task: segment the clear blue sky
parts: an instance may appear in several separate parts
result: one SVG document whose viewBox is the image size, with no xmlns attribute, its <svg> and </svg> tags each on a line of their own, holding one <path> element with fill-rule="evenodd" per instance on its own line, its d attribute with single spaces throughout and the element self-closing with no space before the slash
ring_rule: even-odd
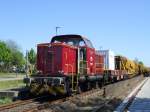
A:
<svg viewBox="0 0 150 112">
<path fill-rule="evenodd" d="M 91 40 L 97 50 L 101 47 L 104 49 L 112 49 L 116 54 L 120 54 L 128 57 L 133 60 L 136 57 L 144 62 L 145 64 L 150 66 L 150 31 L 150 0 L 0 0 L 0 39 L 5 40 L 11 39 L 17 42 L 22 48 L 24 53 L 26 49 L 35 48 L 36 50 L 36 44 L 43 42 L 49 42 L 52 36 L 55 35 L 55 26 L 59 26 L 64 27 L 59 30 L 59 34 L 80 34 L 85 36 Z"/>
</svg>

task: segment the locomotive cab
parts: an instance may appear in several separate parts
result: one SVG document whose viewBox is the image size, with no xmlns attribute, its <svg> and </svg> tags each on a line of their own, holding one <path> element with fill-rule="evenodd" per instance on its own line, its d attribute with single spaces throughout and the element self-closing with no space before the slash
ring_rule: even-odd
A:
<svg viewBox="0 0 150 112">
<path fill-rule="evenodd" d="M 52 38 L 51 43 L 51 44 L 55 43 L 59 43 L 66 44 L 70 46 L 76 47 L 77 48 L 76 51 L 76 68 L 77 66 L 76 74 L 83 74 L 81 75 L 89 74 L 93 74 L 95 73 L 94 64 L 95 54 L 95 50 L 93 46 L 89 40 L 84 37 L 83 37 L 79 35 L 59 35 L 61 36 L 56 36 Z M 71 65 L 74 63 L 70 63 Z"/>
</svg>

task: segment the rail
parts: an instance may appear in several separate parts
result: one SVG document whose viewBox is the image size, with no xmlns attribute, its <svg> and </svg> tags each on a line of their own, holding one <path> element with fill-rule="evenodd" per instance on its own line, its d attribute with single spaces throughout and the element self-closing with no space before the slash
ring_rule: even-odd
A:
<svg viewBox="0 0 150 112">
<path fill-rule="evenodd" d="M 66 101 L 72 101 L 78 98 L 85 99 L 89 97 L 92 97 L 98 95 L 96 94 L 103 95 L 103 90 L 101 89 L 94 89 L 96 90 L 92 90 L 79 94 L 77 94 L 77 95 L 64 98 L 53 101 L 49 101 L 48 103 L 40 105 L 40 106 L 33 107 L 32 109 L 25 110 L 22 112 L 33 112 L 40 111 L 44 109 L 51 108 L 53 105 L 65 102 Z"/>
<path fill-rule="evenodd" d="M 35 104 L 34 103 L 35 103 L 33 100 L 33 104 L 35 105 L 33 105 L 31 106 L 32 101 L 31 103 L 27 103 L 19 108 L 21 110 L 17 110 L 17 112 L 34 112 L 41 111 L 45 109 L 47 109 L 54 108 L 52 107 L 56 105 L 54 104 L 60 105 L 58 104 L 62 104 L 62 103 L 70 100 L 73 101 L 79 98 L 82 100 L 82 99 L 85 100 L 87 98 L 91 98 L 95 96 L 99 95 L 103 97 L 105 92 L 103 91 L 105 91 L 104 88 L 110 89 L 108 88 L 110 88 L 110 85 L 112 86 L 111 87 L 114 87 L 114 84 L 116 83 L 112 84 L 110 84 L 103 87 L 103 89 L 95 89 L 85 92 L 83 92 L 83 93 L 68 97 L 64 98 L 61 97 L 61 99 L 49 99 L 49 101 L 41 104 L 37 103 L 40 105 Z M 106 106 L 104 105 L 106 105 L 116 96 L 112 96 L 111 95 L 110 100 L 106 100 L 101 104 L 99 105 L 97 109 L 93 109 L 95 110 L 91 112 L 97 112 L 97 110 L 102 109 L 104 109 L 102 108 Z M 12 110 L 11 108 L 2 110 L 2 111 L 9 110 L 14 111 L 13 106 Z M 107 94 L 108 94 L 106 90 L 106 97 L 106 99 L 108 95 Z M 123 82 L 121 81 L 119 82 L 117 83 L 119 83 Z M 121 92 L 120 96 L 122 94 Z M 28 106 L 27 108 L 25 107 Z"/>
<path fill-rule="evenodd" d="M 26 105 L 34 102 L 37 100 L 39 100 L 47 97 L 49 96 L 41 96 L 43 97 L 39 97 L 27 100 L 21 100 L 14 102 L 10 104 L 0 106 L 0 111 L 8 110 L 13 108 L 18 107 L 22 105 Z"/>
</svg>

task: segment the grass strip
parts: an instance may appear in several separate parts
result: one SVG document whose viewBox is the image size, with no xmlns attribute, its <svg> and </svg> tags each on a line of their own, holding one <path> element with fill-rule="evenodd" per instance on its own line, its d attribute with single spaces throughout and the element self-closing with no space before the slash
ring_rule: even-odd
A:
<svg viewBox="0 0 150 112">
<path fill-rule="evenodd" d="M 0 90 L 3 90 L 13 88 L 17 88 L 25 86 L 25 83 L 24 85 L 23 80 L 12 80 L 8 81 L 0 81 Z"/>
</svg>

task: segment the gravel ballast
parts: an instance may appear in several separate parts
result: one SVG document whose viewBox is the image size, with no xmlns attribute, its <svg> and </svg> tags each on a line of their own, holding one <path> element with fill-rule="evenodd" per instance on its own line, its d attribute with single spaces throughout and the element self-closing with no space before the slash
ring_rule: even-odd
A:
<svg viewBox="0 0 150 112">
<path fill-rule="evenodd" d="M 77 98 L 72 100 L 66 101 L 60 104 L 56 104 L 52 105 L 48 108 L 44 110 L 40 110 L 40 111 L 45 112 L 113 112 L 116 108 L 124 99 L 144 78 L 143 76 L 139 76 L 131 79 L 126 80 L 117 82 L 117 83 L 110 84 L 105 86 L 103 89 L 105 88 L 105 95 L 99 94 L 92 95 L 84 98 L 77 97 Z"/>
</svg>

